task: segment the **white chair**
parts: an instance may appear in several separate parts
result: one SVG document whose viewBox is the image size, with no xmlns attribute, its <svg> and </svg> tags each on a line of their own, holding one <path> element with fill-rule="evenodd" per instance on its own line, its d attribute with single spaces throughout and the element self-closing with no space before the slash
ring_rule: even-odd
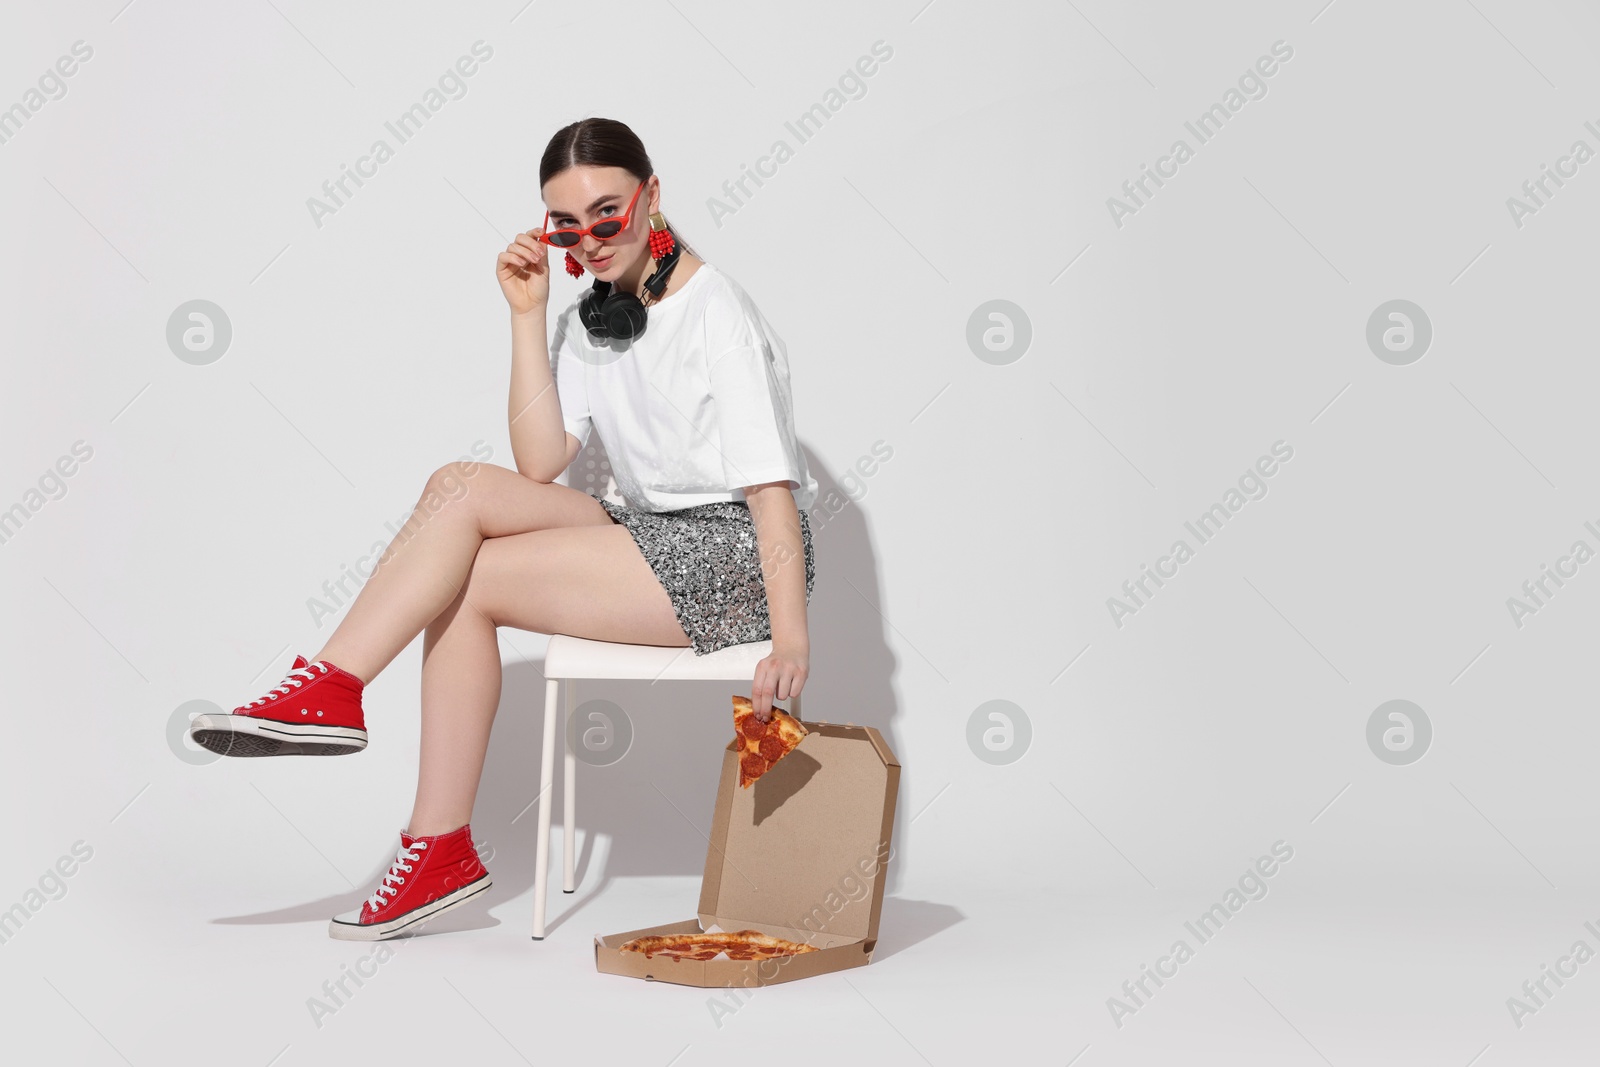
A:
<svg viewBox="0 0 1600 1067">
<path fill-rule="evenodd" d="M 771 640 L 734 645 L 700 657 L 687 647 L 653 646 L 590 640 L 564 635 L 551 636 L 544 666 L 546 683 L 536 867 L 533 939 L 538 940 L 545 936 L 553 770 L 557 728 L 557 707 L 563 707 L 560 717 L 564 788 L 564 893 L 575 892 L 574 853 L 576 756 L 568 740 L 568 723 L 576 706 L 575 689 L 578 680 L 728 681 L 744 683 L 746 693 L 757 663 L 772 652 Z M 801 718 L 801 701 L 798 695 L 783 702 L 785 712 Z M 560 699 L 564 681 L 565 700 Z M 719 705 L 731 715 L 728 705 Z"/>
</svg>

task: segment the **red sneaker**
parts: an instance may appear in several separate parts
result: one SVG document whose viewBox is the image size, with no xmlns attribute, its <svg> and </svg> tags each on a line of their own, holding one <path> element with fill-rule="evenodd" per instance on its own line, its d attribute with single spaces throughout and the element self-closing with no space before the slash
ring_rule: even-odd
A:
<svg viewBox="0 0 1600 1067">
<path fill-rule="evenodd" d="M 381 940 L 412 932 L 431 919 L 458 906 L 487 890 L 491 884 L 488 872 L 480 860 L 471 839 L 470 825 L 448 833 L 426 837 L 415 837 L 401 830 L 401 848 L 375 893 L 356 910 L 336 916 L 330 921 L 329 936 L 344 940 Z"/>
<path fill-rule="evenodd" d="M 224 755 L 243 756 L 305 755 L 336 755 L 360 751 L 368 745 L 361 703 L 363 684 L 357 677 L 324 660 L 308 663 L 304 656 L 297 656 L 289 674 L 264 696 L 238 707 L 228 714 L 202 714 L 195 717 L 190 726 L 190 738 L 199 746 Z"/>
</svg>

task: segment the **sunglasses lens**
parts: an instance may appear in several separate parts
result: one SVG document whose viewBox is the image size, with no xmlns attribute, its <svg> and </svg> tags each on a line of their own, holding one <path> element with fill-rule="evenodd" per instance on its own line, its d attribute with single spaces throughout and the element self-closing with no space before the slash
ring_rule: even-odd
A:
<svg viewBox="0 0 1600 1067">
<path fill-rule="evenodd" d="M 595 224 L 591 231 L 595 237 L 603 239 L 613 237 L 621 231 L 622 223 L 615 221 L 609 220 Z"/>
<path fill-rule="evenodd" d="M 577 245 L 580 239 L 578 235 L 571 231 L 557 231 L 546 234 L 550 244 L 561 247 L 572 247 Z"/>
</svg>

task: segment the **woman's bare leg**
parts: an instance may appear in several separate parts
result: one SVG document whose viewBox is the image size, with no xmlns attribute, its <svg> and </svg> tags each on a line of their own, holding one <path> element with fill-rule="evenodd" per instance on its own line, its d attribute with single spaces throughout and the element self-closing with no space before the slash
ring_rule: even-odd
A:
<svg viewBox="0 0 1600 1067">
<path fill-rule="evenodd" d="M 424 639 L 421 693 L 421 742 L 417 793 L 407 831 L 420 837 L 449 832 L 469 822 L 473 800 L 478 787 L 490 733 L 501 695 L 502 672 L 495 625 L 461 596 L 427 626 Z"/>
<path fill-rule="evenodd" d="M 625 528 L 611 523 L 598 504 L 589 499 L 606 524 L 556 528 L 486 539 L 478 550 L 460 594 L 428 625 L 424 645 L 421 752 L 417 793 L 408 831 L 419 837 L 448 832 L 469 823 L 501 690 L 501 667 L 495 629 L 499 624 L 542 633 L 561 633 L 601 640 L 682 647 L 689 644 L 666 594 Z"/>
<path fill-rule="evenodd" d="M 327 660 L 368 683 L 457 597 L 483 539 L 561 526 L 613 524 L 593 496 L 565 486 L 535 482 L 508 468 L 486 463 L 450 463 L 438 469 L 429 478 L 413 515 L 393 540 L 346 615 L 314 660 Z"/>
</svg>

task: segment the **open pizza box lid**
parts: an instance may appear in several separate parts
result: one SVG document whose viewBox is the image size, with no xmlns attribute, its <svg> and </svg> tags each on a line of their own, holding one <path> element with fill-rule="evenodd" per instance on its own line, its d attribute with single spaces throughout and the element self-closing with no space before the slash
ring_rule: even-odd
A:
<svg viewBox="0 0 1600 1067">
<path fill-rule="evenodd" d="M 730 740 L 724 753 L 697 916 L 692 919 L 595 938 L 596 967 L 599 972 L 705 987 L 766 985 L 868 964 L 876 945 L 901 767 L 877 730 L 870 727 L 804 721 L 808 735 L 746 790 L 739 787 L 739 746 Z M 752 929 L 816 947 L 816 951 L 758 961 L 726 959 L 688 960 L 621 950 L 618 946 L 637 936 Z"/>
</svg>

